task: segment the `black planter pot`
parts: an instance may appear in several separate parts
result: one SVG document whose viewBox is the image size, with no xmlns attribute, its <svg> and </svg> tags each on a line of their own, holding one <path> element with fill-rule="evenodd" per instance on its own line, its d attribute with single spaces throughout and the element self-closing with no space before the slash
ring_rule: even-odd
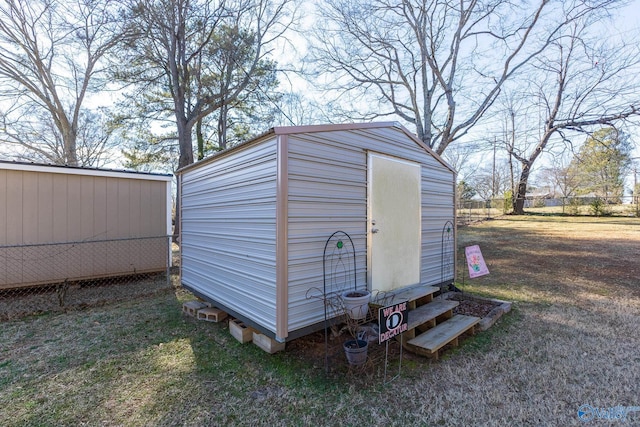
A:
<svg viewBox="0 0 640 427">
<path fill-rule="evenodd" d="M 364 340 L 349 340 L 344 343 L 343 346 L 347 359 L 350 365 L 356 366 L 361 365 L 365 363 L 367 359 L 368 346 L 368 342 Z"/>
</svg>

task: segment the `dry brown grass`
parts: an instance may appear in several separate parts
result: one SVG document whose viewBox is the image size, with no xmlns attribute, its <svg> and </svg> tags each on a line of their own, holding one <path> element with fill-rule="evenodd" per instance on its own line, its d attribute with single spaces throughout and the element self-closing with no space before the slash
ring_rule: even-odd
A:
<svg viewBox="0 0 640 427">
<path fill-rule="evenodd" d="M 401 377 L 384 386 L 375 378 L 366 385 L 350 376 L 325 379 L 323 372 L 304 356 L 303 343 L 292 344 L 285 353 L 267 357 L 253 346 L 242 346 L 229 335 L 224 325 L 200 322 L 181 316 L 180 306 L 187 294 L 165 294 L 82 312 L 38 316 L 0 324 L 0 425 L 388 425 L 521 426 L 583 425 L 576 413 L 581 404 L 604 407 L 640 405 L 640 334 L 636 331 L 640 323 L 640 222 L 636 219 L 614 218 L 508 217 L 459 230 L 459 247 L 479 243 L 492 273 L 487 277 L 464 281 L 466 291 L 515 301 L 514 310 L 486 332 L 477 335 L 436 363 L 414 357 L 406 358 Z M 628 414 L 626 425 L 640 425 L 640 412 Z M 593 420 L 593 425 L 617 425 L 621 423 Z"/>
<path fill-rule="evenodd" d="M 497 221 L 490 221 L 461 231 L 458 245 L 480 244 L 492 275 L 472 280 L 466 279 L 465 289 L 515 301 L 518 320 L 506 326 L 503 333 L 491 340 L 489 351 L 475 362 L 472 354 L 461 356 L 460 363 L 469 363 L 474 378 L 485 377 L 490 386 L 488 392 L 478 394 L 482 407 L 480 419 L 490 420 L 492 410 L 502 414 L 499 419 L 512 419 L 537 425 L 549 423 L 564 425 L 577 423 L 576 410 L 582 404 L 605 407 L 638 405 L 640 398 L 640 337 L 637 331 L 640 319 L 640 220 L 627 218 L 506 217 Z M 640 413 L 633 420 L 640 425 Z"/>
</svg>

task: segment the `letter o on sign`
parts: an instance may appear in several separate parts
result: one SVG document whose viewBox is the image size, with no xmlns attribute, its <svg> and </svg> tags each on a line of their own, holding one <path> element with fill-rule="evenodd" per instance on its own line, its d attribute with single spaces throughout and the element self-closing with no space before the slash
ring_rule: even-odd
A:
<svg viewBox="0 0 640 427">
<path fill-rule="evenodd" d="M 403 318 L 401 311 L 397 311 L 393 313 L 386 319 L 386 324 L 387 330 L 393 330 L 397 328 L 402 322 Z"/>
</svg>

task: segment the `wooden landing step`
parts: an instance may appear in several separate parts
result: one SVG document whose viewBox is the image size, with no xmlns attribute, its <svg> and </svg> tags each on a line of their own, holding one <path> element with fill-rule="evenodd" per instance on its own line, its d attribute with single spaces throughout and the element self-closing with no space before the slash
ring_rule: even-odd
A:
<svg viewBox="0 0 640 427">
<path fill-rule="evenodd" d="M 388 298 L 393 297 L 393 303 L 397 303 L 403 301 L 414 301 L 423 297 L 432 295 L 434 293 L 440 290 L 440 288 L 431 286 L 415 286 L 410 288 L 405 288 L 395 291 L 386 292 L 384 297 Z"/>
<path fill-rule="evenodd" d="M 446 313 L 459 305 L 459 301 L 447 300 L 434 300 L 434 301 L 416 308 L 408 312 L 408 330 L 412 330 L 425 323 L 436 318 L 441 315 Z"/>
<path fill-rule="evenodd" d="M 423 285 L 413 286 L 413 287 L 380 293 L 378 299 L 371 304 L 375 307 L 380 307 L 407 301 L 410 310 L 414 309 L 419 306 L 431 302 L 433 299 L 433 294 L 441 289 L 437 287 Z"/>
<path fill-rule="evenodd" d="M 451 318 L 418 336 L 406 342 L 416 353 L 430 356 L 437 360 L 438 356 L 438 350 L 450 342 L 456 347 L 458 343 L 458 337 L 475 326 L 481 319 L 477 317 L 464 315 L 456 315 Z"/>
</svg>

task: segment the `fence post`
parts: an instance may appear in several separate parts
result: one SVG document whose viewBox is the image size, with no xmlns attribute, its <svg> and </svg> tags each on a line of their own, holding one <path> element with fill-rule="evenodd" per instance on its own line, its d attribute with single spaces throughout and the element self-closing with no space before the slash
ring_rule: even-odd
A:
<svg viewBox="0 0 640 427">
<path fill-rule="evenodd" d="M 167 253 L 166 274 L 166 281 L 167 287 L 171 287 L 172 283 L 171 282 L 171 274 L 172 252 L 172 236 L 166 236 L 168 246 L 167 247 Z"/>
</svg>

